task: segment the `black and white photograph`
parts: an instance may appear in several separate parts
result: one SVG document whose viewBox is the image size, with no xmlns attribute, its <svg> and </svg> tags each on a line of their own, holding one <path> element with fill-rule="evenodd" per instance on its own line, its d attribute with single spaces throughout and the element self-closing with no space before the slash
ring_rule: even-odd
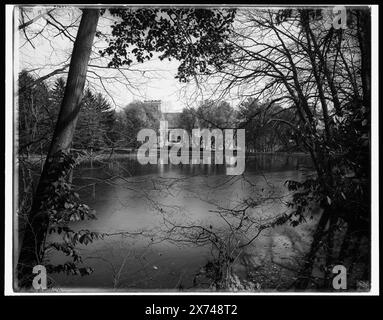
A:
<svg viewBox="0 0 383 320">
<path fill-rule="evenodd" d="M 379 291 L 378 168 L 378 7 L 365 5 L 113 5 L 26 5 L 7 5 L 6 139 L 5 282 L 7 294 L 163 294 L 350 294 L 373 295 Z M 229 314 L 236 311 L 216 305 L 213 314 Z M 154 306 L 146 314 L 157 313 Z"/>
</svg>

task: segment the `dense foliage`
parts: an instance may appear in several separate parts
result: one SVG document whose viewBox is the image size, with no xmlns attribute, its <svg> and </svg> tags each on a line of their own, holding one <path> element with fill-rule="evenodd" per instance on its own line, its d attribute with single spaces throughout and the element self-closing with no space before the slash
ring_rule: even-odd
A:
<svg viewBox="0 0 383 320">
<path fill-rule="evenodd" d="M 112 26 L 112 37 L 108 40 L 109 44 L 106 49 L 100 51 L 101 55 L 108 55 L 112 57 L 109 67 L 129 66 L 134 60 L 143 62 L 152 58 L 154 53 L 159 53 L 159 59 L 176 59 L 181 62 L 176 77 L 185 82 L 197 72 L 209 74 L 211 71 L 209 66 L 220 69 L 230 60 L 232 46 L 227 41 L 235 14 L 235 10 L 195 9 L 169 9 L 144 8 L 140 9 L 109 9 L 109 13 L 118 20 Z"/>
</svg>

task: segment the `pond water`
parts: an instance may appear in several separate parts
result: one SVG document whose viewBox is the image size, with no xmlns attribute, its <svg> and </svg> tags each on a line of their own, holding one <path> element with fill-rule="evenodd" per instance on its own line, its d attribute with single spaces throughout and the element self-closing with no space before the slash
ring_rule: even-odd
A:
<svg viewBox="0 0 383 320">
<path fill-rule="evenodd" d="M 251 198 L 260 202 L 254 209 L 259 216 L 266 219 L 288 211 L 285 203 L 292 196 L 283 183 L 287 180 L 302 180 L 310 171 L 310 158 L 305 155 L 273 154 L 259 154 L 246 157 L 246 170 L 242 176 L 227 176 L 225 165 L 140 165 L 136 160 L 134 155 L 122 156 L 112 161 L 95 161 L 90 169 L 89 163 L 79 166 L 74 174 L 74 184 L 79 186 L 81 199 L 96 211 L 97 220 L 87 221 L 75 224 L 73 228 L 90 230 L 111 234 L 103 240 L 98 240 L 87 246 L 81 246 L 84 264 L 93 268 L 94 272 L 88 276 L 70 276 L 59 274 L 53 276 L 54 285 L 63 289 L 85 289 L 158 290 L 193 289 L 193 280 L 196 274 L 211 258 L 211 249 L 209 245 L 198 246 L 189 242 L 175 242 L 167 238 L 167 232 L 173 225 L 198 225 L 207 226 L 213 229 L 223 227 L 224 221 L 213 211 L 219 208 L 236 208 L 245 200 Z M 266 260 L 274 259 L 280 262 L 291 257 L 291 252 L 296 249 L 300 252 L 307 250 L 305 237 L 310 235 L 312 223 L 295 229 L 287 225 L 265 231 L 252 245 L 252 260 L 261 265 Z M 64 262 L 68 259 L 52 252 L 50 258 L 53 263 Z"/>
</svg>

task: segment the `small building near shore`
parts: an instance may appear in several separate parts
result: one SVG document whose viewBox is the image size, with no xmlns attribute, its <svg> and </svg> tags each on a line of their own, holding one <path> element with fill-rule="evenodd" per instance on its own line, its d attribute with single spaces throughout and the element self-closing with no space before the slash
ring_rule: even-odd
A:
<svg viewBox="0 0 383 320">
<path fill-rule="evenodd" d="M 178 142 L 177 136 L 173 136 L 169 133 L 168 129 L 176 129 L 180 128 L 179 121 L 181 112 L 163 112 L 162 107 L 162 101 L 160 100 L 145 100 L 144 103 L 152 106 L 158 110 L 160 117 L 159 121 L 167 121 L 167 129 L 165 129 L 167 132 L 168 144 L 166 145 L 170 146 Z M 166 133 L 164 131 L 163 135 L 164 137 Z M 164 148 L 165 145 L 160 146 Z"/>
</svg>

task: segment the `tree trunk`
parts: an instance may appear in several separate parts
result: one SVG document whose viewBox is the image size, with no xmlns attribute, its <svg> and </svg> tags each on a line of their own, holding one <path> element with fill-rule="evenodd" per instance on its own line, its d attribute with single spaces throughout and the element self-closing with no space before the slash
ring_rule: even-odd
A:
<svg viewBox="0 0 383 320">
<path fill-rule="evenodd" d="M 363 95 L 363 103 L 366 108 L 370 109 L 371 98 L 370 95 L 371 86 L 370 82 L 371 64 L 371 34 L 370 30 L 371 26 L 370 10 L 361 10 L 358 14 L 357 20 L 358 24 L 358 32 L 357 32 L 361 54 L 361 75 Z"/>
<path fill-rule="evenodd" d="M 84 9 L 82 17 L 73 49 L 65 91 L 54 133 L 50 147 L 33 201 L 32 207 L 27 220 L 22 243 L 17 267 L 18 283 L 18 287 L 30 287 L 33 277 L 32 270 L 35 265 L 41 264 L 44 257 L 44 245 L 49 223 L 49 217 L 41 208 L 44 202 L 45 191 L 48 186 L 59 178 L 59 172 L 52 173 L 50 169 L 54 163 L 55 159 L 54 155 L 60 152 L 68 153 L 72 140 L 75 129 L 80 107 L 90 55 L 99 16 L 99 9 Z"/>
<path fill-rule="evenodd" d="M 303 290 L 307 289 L 311 279 L 316 254 L 320 246 L 324 231 L 329 220 L 331 214 L 328 208 L 325 208 L 322 214 L 315 231 L 314 234 L 309 253 L 305 256 L 305 262 L 302 269 L 300 273 L 301 277 L 295 282 L 295 288 L 299 290 Z"/>
</svg>

